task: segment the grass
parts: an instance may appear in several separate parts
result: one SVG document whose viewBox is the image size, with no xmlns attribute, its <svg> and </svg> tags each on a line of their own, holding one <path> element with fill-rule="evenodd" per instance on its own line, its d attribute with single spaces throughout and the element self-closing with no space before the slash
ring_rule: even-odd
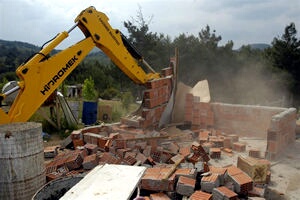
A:
<svg viewBox="0 0 300 200">
<path fill-rule="evenodd" d="M 122 102 L 117 100 L 100 100 L 98 104 L 98 106 L 103 105 L 108 105 L 112 107 L 112 120 L 113 122 L 117 122 L 120 121 L 121 117 L 125 116 L 135 111 L 139 106 L 139 104 L 133 103 L 129 106 L 128 110 L 126 109 L 122 106 Z"/>
<path fill-rule="evenodd" d="M 119 122 L 121 118 L 122 117 L 127 115 L 131 113 L 136 110 L 139 106 L 139 104 L 133 103 L 129 106 L 128 110 L 126 109 L 122 106 L 122 102 L 118 100 L 99 100 L 98 103 L 98 108 L 102 105 L 108 105 L 112 107 L 112 121 L 110 122 Z M 59 131 L 54 128 L 47 120 L 45 120 L 43 116 L 38 113 L 36 113 L 31 117 L 29 121 L 31 121 L 38 122 L 43 124 L 43 131 L 44 131 L 51 134 L 52 133 L 57 133 L 61 135 L 64 137 L 66 133 L 65 132 L 68 128 L 65 123 L 63 111 L 60 111 L 61 123 L 61 130 Z M 50 111 L 49 107 L 42 107 L 43 111 L 50 117 Z M 80 101 L 79 111 L 79 118 L 83 117 L 82 116 L 82 101 Z"/>
</svg>

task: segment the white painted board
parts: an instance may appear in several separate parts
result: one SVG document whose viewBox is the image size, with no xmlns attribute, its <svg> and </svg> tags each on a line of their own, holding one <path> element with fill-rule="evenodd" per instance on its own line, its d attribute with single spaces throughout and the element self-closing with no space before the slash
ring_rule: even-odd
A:
<svg viewBox="0 0 300 200">
<path fill-rule="evenodd" d="M 60 200 L 80 200 L 84 199 L 91 200 L 112 200 L 116 199 L 121 200 L 129 199 L 133 193 L 145 171 L 147 167 L 137 166 L 120 165 L 108 164 L 100 165 L 96 167 L 91 171 L 79 182 L 66 193 Z"/>
</svg>

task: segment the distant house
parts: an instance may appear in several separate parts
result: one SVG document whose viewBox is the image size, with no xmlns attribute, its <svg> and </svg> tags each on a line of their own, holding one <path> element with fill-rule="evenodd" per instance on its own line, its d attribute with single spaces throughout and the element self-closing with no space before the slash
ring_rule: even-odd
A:
<svg viewBox="0 0 300 200">
<path fill-rule="evenodd" d="M 66 86 L 67 91 L 66 93 L 68 98 L 81 98 L 82 96 L 82 85 L 80 84 L 76 85 L 72 85 Z"/>
</svg>

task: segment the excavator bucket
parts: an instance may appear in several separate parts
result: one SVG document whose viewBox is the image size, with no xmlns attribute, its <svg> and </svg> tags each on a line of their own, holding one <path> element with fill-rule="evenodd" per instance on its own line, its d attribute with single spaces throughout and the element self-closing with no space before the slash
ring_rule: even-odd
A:
<svg viewBox="0 0 300 200">
<path fill-rule="evenodd" d="M 177 69 L 178 63 L 177 54 L 175 51 L 175 56 L 170 59 L 170 67 L 162 69 L 161 78 L 148 81 L 145 85 L 146 89 L 144 91 L 143 100 L 141 105 L 136 111 L 125 117 L 121 118 L 121 123 L 132 127 L 141 128 L 161 128 L 168 124 L 172 121 L 173 109 L 175 103 L 175 99 L 177 86 Z"/>
</svg>

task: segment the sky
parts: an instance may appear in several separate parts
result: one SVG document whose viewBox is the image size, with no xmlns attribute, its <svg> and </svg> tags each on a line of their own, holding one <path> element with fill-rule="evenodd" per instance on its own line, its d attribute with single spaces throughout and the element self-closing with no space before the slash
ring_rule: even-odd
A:
<svg viewBox="0 0 300 200">
<path fill-rule="evenodd" d="M 126 35 L 127 33 L 122 22 L 126 21 L 136 19 L 140 8 L 146 22 L 149 23 L 149 28 L 151 32 L 162 33 L 169 36 L 173 39 L 183 33 L 198 36 L 198 33 L 208 25 L 210 26 L 211 30 L 215 30 L 217 35 L 221 35 L 223 40 L 218 44 L 223 45 L 232 40 L 234 43 L 234 48 L 238 48 L 242 45 L 257 43 L 263 43 L 270 44 L 275 37 L 280 37 L 284 32 L 284 28 L 292 22 L 294 22 L 298 31 L 297 37 L 300 38 L 300 0 L 218 0 L 214 1 L 210 0 L 0 0 L 0 39 L 4 40 L 25 42 L 40 46 L 52 38 L 58 33 L 69 30 L 74 24 L 74 20 L 81 11 L 90 6 L 94 6 L 97 10 L 106 14 L 112 27 L 120 30 Z M 75 29 L 70 35 L 68 39 L 59 46 L 61 49 L 75 43 L 83 38 L 82 34 L 79 29 Z"/>
</svg>

